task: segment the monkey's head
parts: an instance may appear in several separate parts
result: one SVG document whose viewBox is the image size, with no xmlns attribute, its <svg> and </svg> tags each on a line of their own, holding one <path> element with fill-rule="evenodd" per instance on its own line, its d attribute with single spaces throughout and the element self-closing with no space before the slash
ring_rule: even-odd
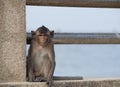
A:
<svg viewBox="0 0 120 87">
<path fill-rule="evenodd" d="M 47 27 L 44 26 L 40 27 L 35 31 L 30 32 L 32 33 L 32 37 L 36 39 L 36 41 L 37 39 L 40 44 L 45 44 L 49 42 L 51 42 L 51 37 L 52 39 L 54 35 L 54 31 L 50 31 Z"/>
</svg>

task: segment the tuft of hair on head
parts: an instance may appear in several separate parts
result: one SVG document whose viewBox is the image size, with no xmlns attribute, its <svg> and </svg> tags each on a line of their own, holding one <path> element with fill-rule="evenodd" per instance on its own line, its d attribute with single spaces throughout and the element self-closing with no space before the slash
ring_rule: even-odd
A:
<svg viewBox="0 0 120 87">
<path fill-rule="evenodd" d="M 36 31 L 40 33 L 46 34 L 52 38 L 54 37 L 54 31 L 50 31 L 48 28 L 43 25 L 36 30 Z"/>
<path fill-rule="evenodd" d="M 39 31 L 41 33 L 46 33 L 51 30 L 48 29 L 48 28 L 43 25 L 36 30 Z"/>
</svg>

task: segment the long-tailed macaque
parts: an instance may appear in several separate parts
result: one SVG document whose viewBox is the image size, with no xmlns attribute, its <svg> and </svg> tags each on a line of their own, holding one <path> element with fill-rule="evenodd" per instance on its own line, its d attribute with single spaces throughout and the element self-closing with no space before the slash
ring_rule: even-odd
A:
<svg viewBox="0 0 120 87">
<path fill-rule="evenodd" d="M 50 31 L 49 29 L 44 26 L 43 26 L 39 28 L 35 31 L 30 32 L 32 33 L 32 38 L 29 50 L 28 57 L 28 81 L 34 81 L 36 82 L 47 81 L 47 83 L 49 86 L 50 87 L 52 83 L 53 79 L 53 75 L 55 67 L 55 59 L 54 46 L 52 40 L 53 34 L 54 36 L 54 31 Z"/>
</svg>

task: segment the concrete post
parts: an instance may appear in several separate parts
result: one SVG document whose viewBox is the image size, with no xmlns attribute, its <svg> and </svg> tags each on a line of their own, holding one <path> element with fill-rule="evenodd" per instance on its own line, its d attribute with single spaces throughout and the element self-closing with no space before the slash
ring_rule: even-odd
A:
<svg viewBox="0 0 120 87">
<path fill-rule="evenodd" d="M 26 47 L 25 49 L 26 43 L 26 38 L 25 21 L 25 10 L 26 0 L 0 0 L 0 82 L 24 82 L 26 79 L 26 52 L 25 54 Z"/>
</svg>

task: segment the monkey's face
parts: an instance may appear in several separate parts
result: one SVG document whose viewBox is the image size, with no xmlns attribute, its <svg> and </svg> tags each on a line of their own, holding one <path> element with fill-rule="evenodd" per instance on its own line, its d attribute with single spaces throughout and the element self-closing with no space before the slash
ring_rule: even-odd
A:
<svg viewBox="0 0 120 87">
<path fill-rule="evenodd" d="M 41 33 L 39 35 L 39 40 L 41 44 L 45 44 L 47 42 L 48 36 L 47 34 Z"/>
<path fill-rule="evenodd" d="M 36 39 L 36 40 L 39 44 L 43 45 L 47 44 L 51 42 L 54 35 L 54 31 L 51 31 L 47 28 L 43 26 L 39 28 L 35 31 L 30 32 L 32 33 L 32 38 L 35 39 Z"/>
</svg>

